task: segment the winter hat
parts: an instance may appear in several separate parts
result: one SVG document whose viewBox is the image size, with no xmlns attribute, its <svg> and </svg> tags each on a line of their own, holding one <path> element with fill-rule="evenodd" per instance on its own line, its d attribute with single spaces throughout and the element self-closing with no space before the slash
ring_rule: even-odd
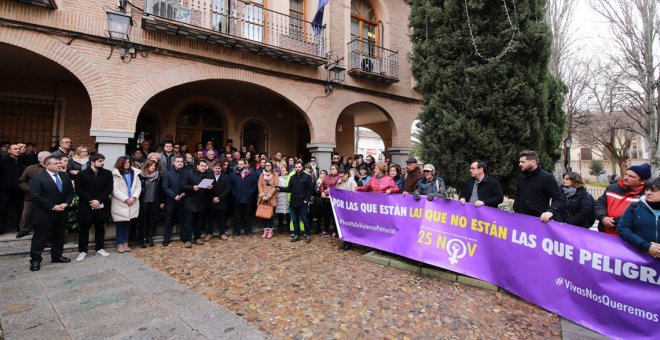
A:
<svg viewBox="0 0 660 340">
<path fill-rule="evenodd" d="M 646 180 L 650 178 L 651 176 L 651 167 L 649 163 L 644 163 L 644 164 L 632 166 L 627 169 L 628 170 L 635 172 L 642 180 Z"/>
</svg>

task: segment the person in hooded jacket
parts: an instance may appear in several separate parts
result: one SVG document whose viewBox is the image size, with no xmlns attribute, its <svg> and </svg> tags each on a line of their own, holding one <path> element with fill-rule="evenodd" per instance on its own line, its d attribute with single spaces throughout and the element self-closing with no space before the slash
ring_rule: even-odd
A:
<svg viewBox="0 0 660 340">
<path fill-rule="evenodd" d="M 645 184 L 645 194 L 641 197 L 639 202 L 636 202 L 629 205 L 624 214 L 616 225 L 618 233 L 622 239 L 643 252 L 657 259 L 660 259 L 660 177 L 655 176 L 647 180 Z"/>
<path fill-rule="evenodd" d="M 567 201 L 562 211 L 564 222 L 577 226 L 583 227 L 588 229 L 593 225 L 595 220 L 594 207 L 594 203 L 592 197 L 586 190 L 581 177 L 578 173 L 572 172 L 567 172 L 563 176 L 561 189 Z"/>
</svg>

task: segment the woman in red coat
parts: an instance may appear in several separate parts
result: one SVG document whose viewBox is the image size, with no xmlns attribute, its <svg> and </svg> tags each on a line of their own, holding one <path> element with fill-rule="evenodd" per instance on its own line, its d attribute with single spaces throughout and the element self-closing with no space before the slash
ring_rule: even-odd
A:
<svg viewBox="0 0 660 340">
<path fill-rule="evenodd" d="M 356 191 L 367 191 L 377 193 L 384 193 L 388 194 L 401 192 L 399 188 L 391 177 L 387 175 L 387 164 L 382 162 L 378 162 L 374 168 L 373 175 L 367 184 L 356 188 Z"/>
</svg>

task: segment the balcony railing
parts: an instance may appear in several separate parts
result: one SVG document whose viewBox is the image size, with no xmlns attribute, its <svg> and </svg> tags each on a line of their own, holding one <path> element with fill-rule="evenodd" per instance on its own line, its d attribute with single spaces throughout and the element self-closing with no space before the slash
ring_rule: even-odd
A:
<svg viewBox="0 0 660 340">
<path fill-rule="evenodd" d="M 386 83 L 391 84 L 399 81 L 398 74 L 398 52 L 377 46 L 374 42 L 360 39 L 354 39 L 348 44 L 349 60 L 349 68 L 348 73 L 353 76 Z"/>
<path fill-rule="evenodd" d="M 192 7 L 184 7 L 179 0 L 145 0 L 145 13 L 153 16 L 151 21 L 145 20 L 146 28 L 158 29 L 170 34 L 187 36 L 192 38 L 203 39 L 210 43 L 216 43 L 221 45 L 271 56 L 277 58 L 288 59 L 318 66 L 325 62 L 326 51 L 325 26 L 314 25 L 310 22 L 265 8 L 254 3 L 237 0 L 228 0 L 204 1 L 202 5 L 195 6 L 196 1 L 191 1 Z M 312 59 L 295 60 L 295 56 L 289 55 L 286 50 L 311 57 Z"/>
</svg>

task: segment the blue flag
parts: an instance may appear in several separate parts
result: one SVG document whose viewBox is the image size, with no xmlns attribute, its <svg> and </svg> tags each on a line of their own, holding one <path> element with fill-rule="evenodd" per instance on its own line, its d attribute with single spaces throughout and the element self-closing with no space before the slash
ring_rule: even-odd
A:
<svg viewBox="0 0 660 340">
<path fill-rule="evenodd" d="M 314 36 L 318 36 L 321 32 L 322 25 L 323 19 L 324 7 L 328 4 L 330 0 L 320 0 L 318 9 L 312 21 L 312 29 L 313 27 Z"/>
</svg>

